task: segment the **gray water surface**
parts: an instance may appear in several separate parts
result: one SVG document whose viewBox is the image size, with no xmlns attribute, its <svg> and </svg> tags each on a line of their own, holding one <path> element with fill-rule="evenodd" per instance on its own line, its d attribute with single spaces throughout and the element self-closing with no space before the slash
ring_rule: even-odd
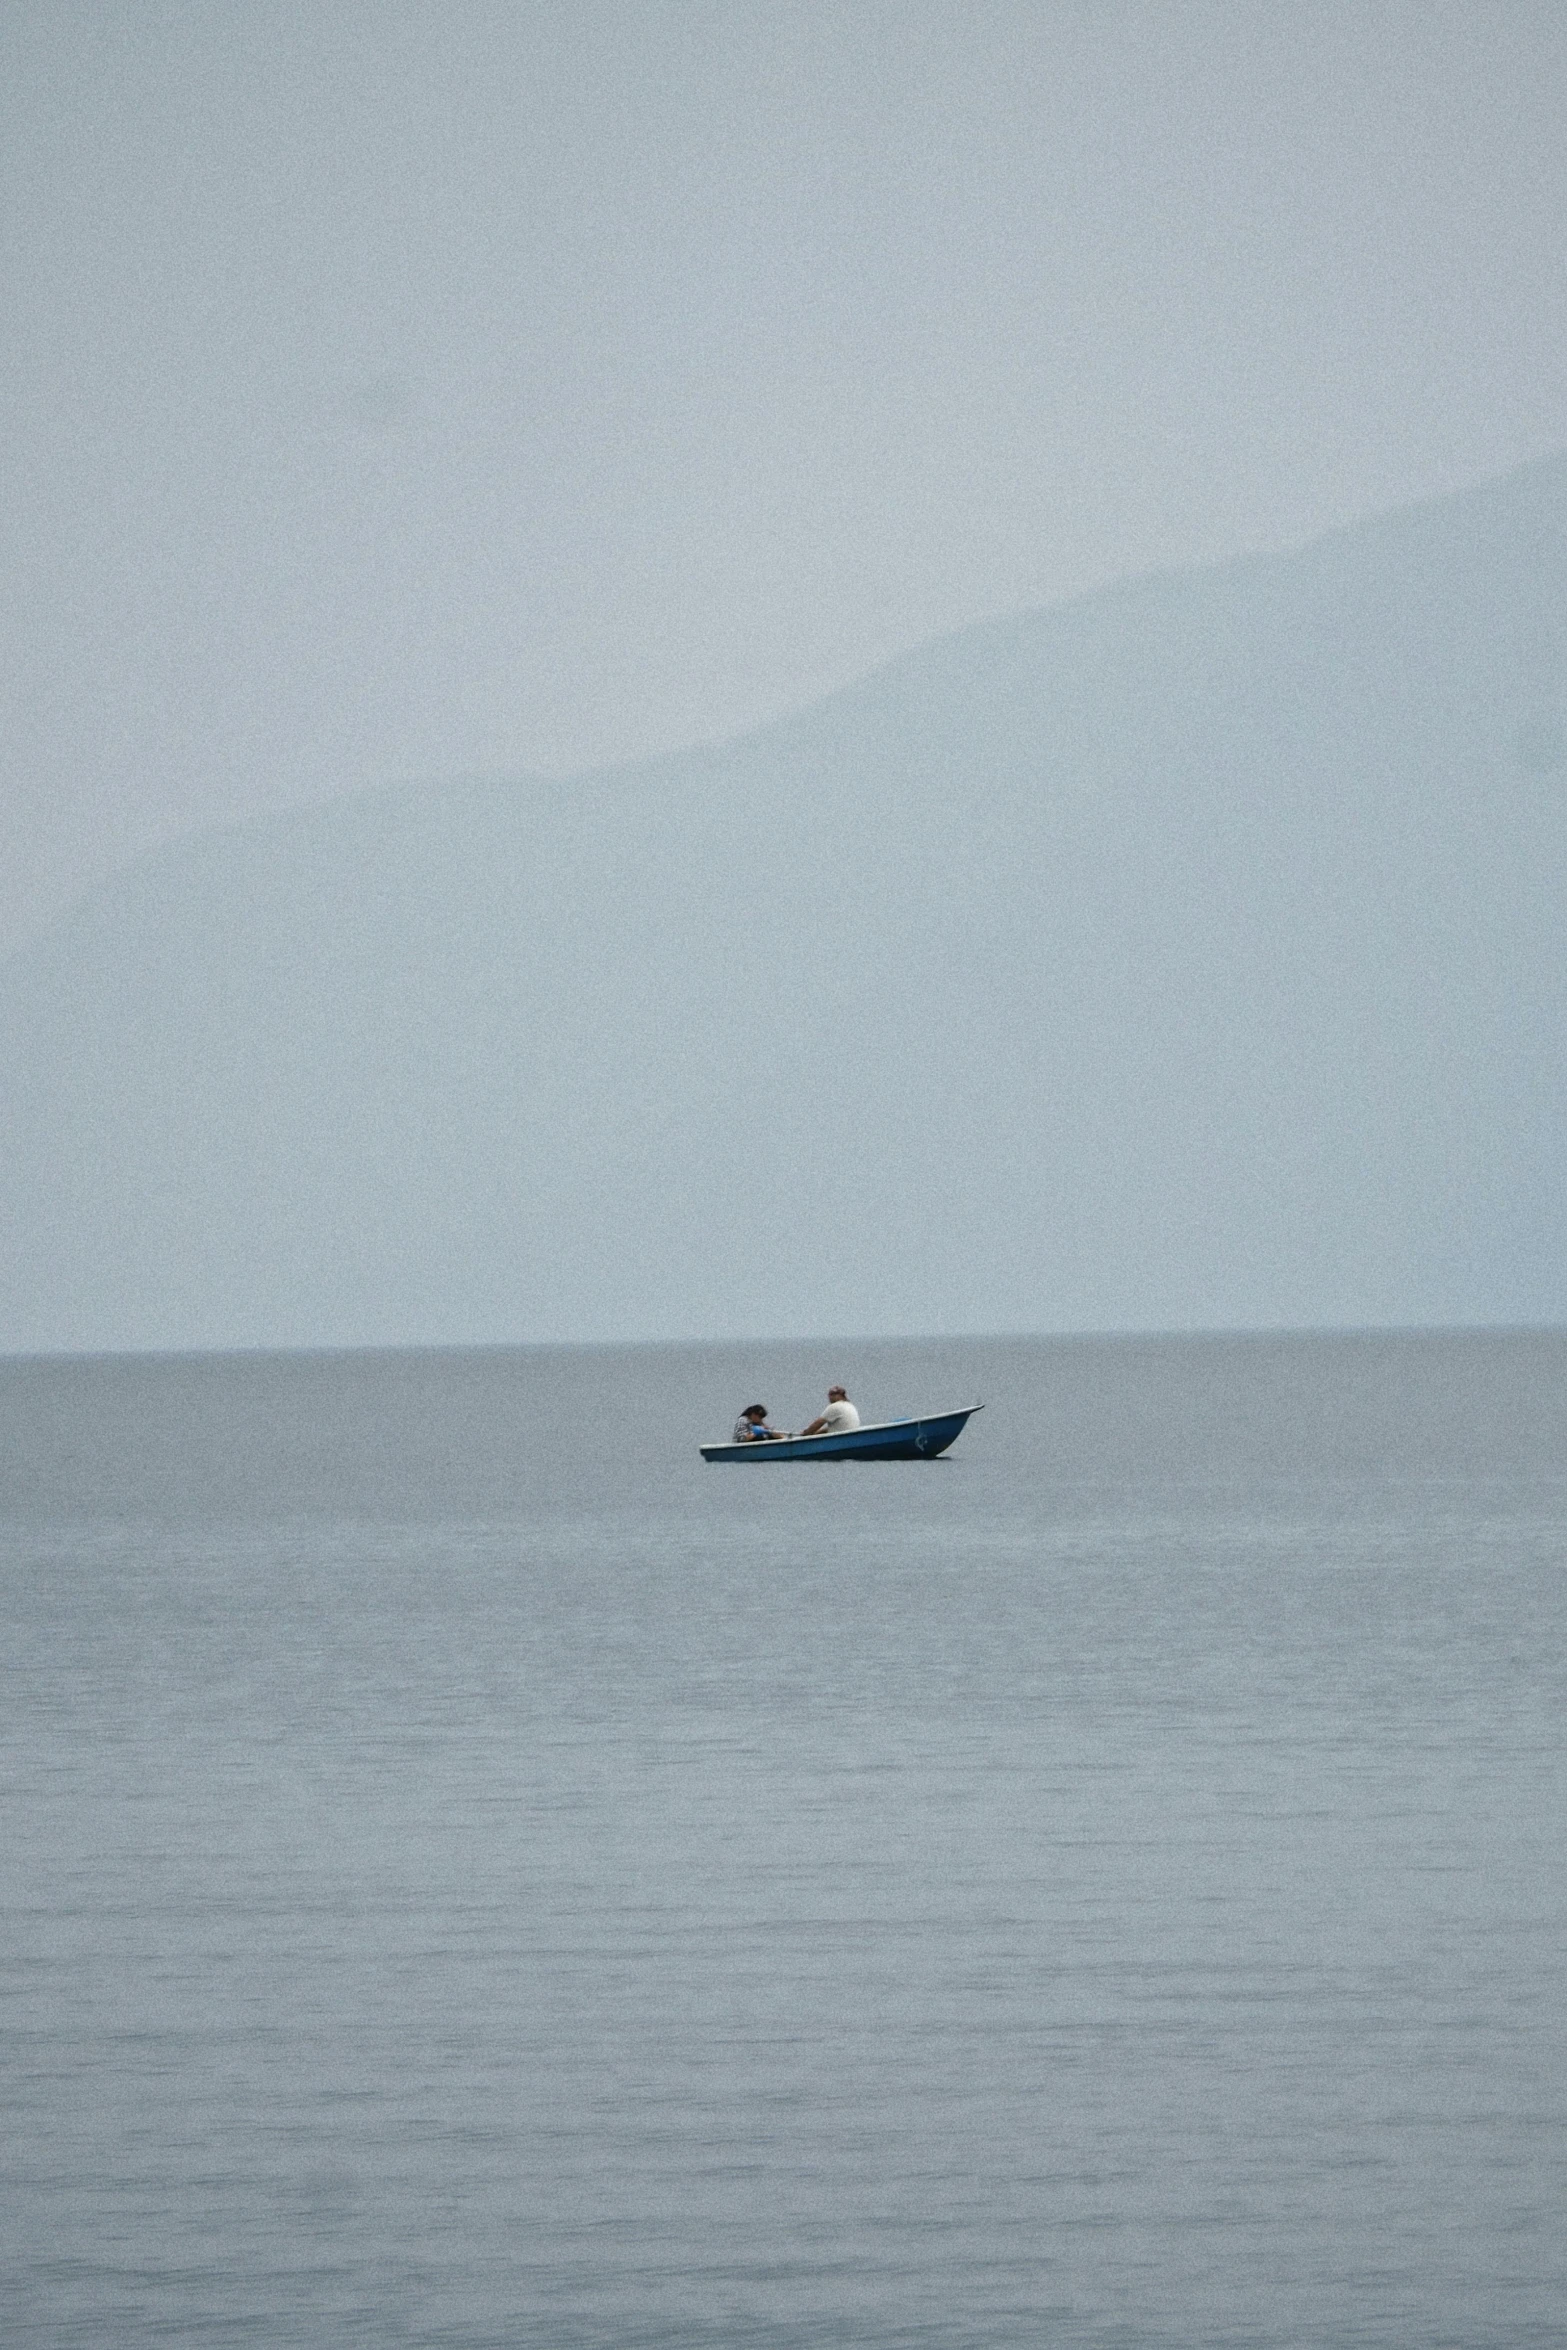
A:
<svg viewBox="0 0 1567 2350">
<path fill-rule="evenodd" d="M 5 1670 L 0 2195 L 10 2344 L 753 2346 L 1525 2345 L 1567 2340 L 1567 1741 L 1567 1334 L 99 1360 L 0 1364 L 0 1584 Z M 841 1374 L 868 1417 L 987 1401 L 944 1463 L 708 1469 L 694 1450 L 755 1399 L 797 1426 Z"/>
</svg>

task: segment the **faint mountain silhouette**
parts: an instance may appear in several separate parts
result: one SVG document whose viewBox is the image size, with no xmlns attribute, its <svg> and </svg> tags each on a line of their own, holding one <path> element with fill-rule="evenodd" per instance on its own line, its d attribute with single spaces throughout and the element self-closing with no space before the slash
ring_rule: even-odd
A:
<svg viewBox="0 0 1567 2350">
<path fill-rule="evenodd" d="M 1567 460 L 1551 460 L 1476 491 L 1340 533 L 1296 555 L 1159 578 L 930 644 L 805 713 L 729 745 L 564 785 L 524 781 L 391 790 L 190 838 L 101 891 L 0 972 L 0 1346 L 17 1349 L 776 1333 L 1552 1320 L 1567 1312 L 1566 881 Z"/>
</svg>

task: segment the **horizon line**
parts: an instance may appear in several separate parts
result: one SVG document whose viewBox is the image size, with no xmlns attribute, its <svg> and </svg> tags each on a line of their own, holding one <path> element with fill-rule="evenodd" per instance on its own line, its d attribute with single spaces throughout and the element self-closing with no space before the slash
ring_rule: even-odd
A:
<svg viewBox="0 0 1567 2350">
<path fill-rule="evenodd" d="M 1011 1331 L 696 1338 L 538 1339 L 166 1346 L 0 1350 L 0 1371 L 55 1365 L 221 1362 L 282 1359 L 329 1360 L 359 1357 L 478 1355 L 807 1348 L 993 1345 L 1064 1346 L 1157 1343 L 1263 1343 L 1282 1340 L 1388 1340 L 1567 1336 L 1567 1321 L 1374 1324 L 1342 1323 Z"/>
</svg>

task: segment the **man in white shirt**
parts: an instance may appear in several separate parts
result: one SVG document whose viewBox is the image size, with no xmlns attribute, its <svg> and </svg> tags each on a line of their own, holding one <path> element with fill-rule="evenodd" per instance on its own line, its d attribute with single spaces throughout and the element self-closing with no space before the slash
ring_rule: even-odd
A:
<svg viewBox="0 0 1567 2350">
<path fill-rule="evenodd" d="M 840 1384 L 829 1387 L 827 1407 L 824 1412 L 807 1427 L 799 1432 L 803 1436 L 843 1432 L 858 1429 L 861 1424 L 857 1410 L 848 1399 L 846 1389 Z"/>
</svg>

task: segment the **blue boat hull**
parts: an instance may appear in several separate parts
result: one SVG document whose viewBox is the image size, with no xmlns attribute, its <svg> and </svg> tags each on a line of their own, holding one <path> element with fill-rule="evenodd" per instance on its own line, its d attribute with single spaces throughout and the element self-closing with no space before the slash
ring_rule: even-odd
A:
<svg viewBox="0 0 1567 2350">
<path fill-rule="evenodd" d="M 705 1461 L 758 1463 L 809 1460 L 897 1460 L 934 1459 L 949 1448 L 979 1405 L 954 1412 L 829 1434 L 736 1444 L 701 1445 L 702 1456 Z"/>
</svg>

